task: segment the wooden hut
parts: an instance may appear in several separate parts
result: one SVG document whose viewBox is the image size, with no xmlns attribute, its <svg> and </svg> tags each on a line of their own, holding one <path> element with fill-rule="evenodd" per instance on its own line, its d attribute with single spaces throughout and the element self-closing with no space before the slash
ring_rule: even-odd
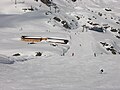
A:
<svg viewBox="0 0 120 90">
<path fill-rule="evenodd" d="M 47 38 L 37 37 L 24 36 L 21 36 L 21 40 L 27 42 L 41 42 L 43 40 L 47 40 Z"/>
</svg>

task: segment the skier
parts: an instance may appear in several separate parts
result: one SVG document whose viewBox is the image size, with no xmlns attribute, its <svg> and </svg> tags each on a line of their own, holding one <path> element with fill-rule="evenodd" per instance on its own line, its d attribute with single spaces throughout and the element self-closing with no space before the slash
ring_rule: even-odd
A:
<svg viewBox="0 0 120 90">
<path fill-rule="evenodd" d="M 72 56 L 74 56 L 74 53 L 72 53 Z"/>
<path fill-rule="evenodd" d="M 81 47 L 81 44 L 80 45 Z"/>
<path fill-rule="evenodd" d="M 94 53 L 95 58 L 96 57 L 96 53 Z"/>
</svg>

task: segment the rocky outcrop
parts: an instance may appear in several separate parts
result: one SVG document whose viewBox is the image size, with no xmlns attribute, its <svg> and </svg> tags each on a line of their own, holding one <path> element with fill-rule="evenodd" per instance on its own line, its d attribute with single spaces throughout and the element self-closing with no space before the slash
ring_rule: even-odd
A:
<svg viewBox="0 0 120 90">
<path fill-rule="evenodd" d="M 78 0 L 73 0 L 71 1 L 76 2 Z"/>
<path fill-rule="evenodd" d="M 48 6 L 50 6 L 51 2 L 50 0 L 40 0 L 40 1 Z"/>
</svg>

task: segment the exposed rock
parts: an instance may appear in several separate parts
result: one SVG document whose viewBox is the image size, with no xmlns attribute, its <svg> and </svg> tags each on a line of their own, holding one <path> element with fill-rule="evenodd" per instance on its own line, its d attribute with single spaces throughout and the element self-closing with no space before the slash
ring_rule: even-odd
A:
<svg viewBox="0 0 120 90">
<path fill-rule="evenodd" d="M 109 8 L 105 8 L 106 11 L 113 11 Z"/>
<path fill-rule="evenodd" d="M 76 2 L 78 0 L 73 0 L 71 1 Z"/>
<path fill-rule="evenodd" d="M 14 54 L 12 55 L 14 56 L 20 56 L 20 54 L 18 53 Z"/>
<path fill-rule="evenodd" d="M 36 56 L 41 56 L 43 54 L 40 52 L 36 52 Z"/>
<path fill-rule="evenodd" d="M 53 19 L 59 22 L 61 21 L 60 18 L 56 17 L 53 18 Z"/>
</svg>

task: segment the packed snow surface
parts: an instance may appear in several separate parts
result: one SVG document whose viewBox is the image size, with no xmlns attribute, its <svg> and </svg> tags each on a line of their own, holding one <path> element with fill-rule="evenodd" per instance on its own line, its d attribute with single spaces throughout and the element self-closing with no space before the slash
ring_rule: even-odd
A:
<svg viewBox="0 0 120 90">
<path fill-rule="evenodd" d="M 44 0 L 2 0 L 0 3 L 0 90 L 120 90 L 120 28 L 120 0 L 76 0 L 74 3 L 73 0 L 52 0 L 51 4 L 41 2 Z M 21 40 L 21 36 L 28 36 L 28 40 L 30 38 L 34 39 L 39 38 L 47 38 L 47 40 L 43 40 L 38 42 L 29 42 Z"/>
</svg>

